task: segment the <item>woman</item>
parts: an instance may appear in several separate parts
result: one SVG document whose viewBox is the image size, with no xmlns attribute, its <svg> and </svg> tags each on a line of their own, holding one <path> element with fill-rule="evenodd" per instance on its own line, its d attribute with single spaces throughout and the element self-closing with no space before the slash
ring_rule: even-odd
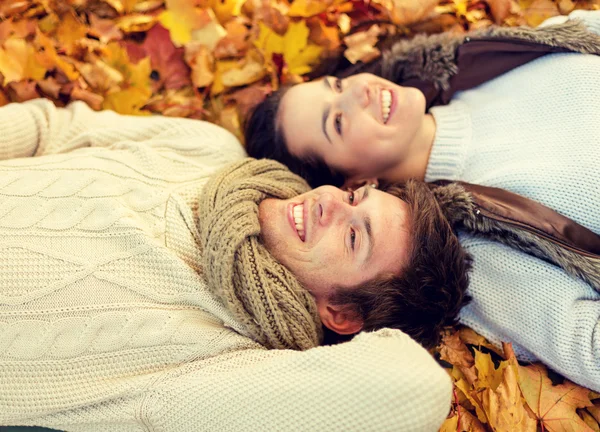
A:
<svg viewBox="0 0 600 432">
<path fill-rule="evenodd" d="M 347 186 L 415 178 L 427 181 L 456 180 L 507 190 L 537 201 L 596 233 L 600 233 L 600 152 L 597 147 L 600 142 L 600 11 L 575 11 L 568 17 L 554 17 L 538 29 L 492 29 L 457 40 L 440 35 L 395 43 L 379 63 L 368 69 L 381 75 L 357 74 L 339 80 L 332 77 L 282 90 L 259 106 L 247 125 L 247 149 L 252 156 L 275 157 L 315 184 L 324 181 L 344 182 Z M 464 234 L 460 241 L 475 258 L 469 291 L 474 300 L 461 311 L 460 320 L 496 343 L 510 341 L 522 360 L 540 360 L 577 383 L 598 390 L 600 385 L 600 295 L 587 283 L 573 278 L 556 266 L 495 242 Z"/>
</svg>

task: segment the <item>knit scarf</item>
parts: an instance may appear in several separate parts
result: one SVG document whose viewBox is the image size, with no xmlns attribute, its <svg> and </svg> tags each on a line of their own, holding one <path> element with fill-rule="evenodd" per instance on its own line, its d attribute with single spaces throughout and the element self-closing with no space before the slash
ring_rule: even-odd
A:
<svg viewBox="0 0 600 432">
<path fill-rule="evenodd" d="M 199 211 L 204 275 L 210 290 L 218 295 L 227 307 L 246 328 L 255 340 L 268 348 L 305 350 L 319 345 L 322 339 L 322 327 L 314 299 L 310 293 L 303 288 L 291 272 L 275 260 L 259 240 L 260 230 L 258 215 L 258 204 L 266 198 L 287 199 L 309 191 L 307 183 L 278 162 L 248 158 L 230 165 L 211 178 L 202 192 Z"/>
</svg>

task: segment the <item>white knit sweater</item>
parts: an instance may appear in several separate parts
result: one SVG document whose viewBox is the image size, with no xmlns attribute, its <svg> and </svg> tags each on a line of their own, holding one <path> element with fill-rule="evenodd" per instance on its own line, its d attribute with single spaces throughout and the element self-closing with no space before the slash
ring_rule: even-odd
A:
<svg viewBox="0 0 600 432">
<path fill-rule="evenodd" d="M 386 330 L 357 336 L 352 342 L 300 352 L 267 350 L 248 338 L 219 300 L 209 293 L 200 275 L 196 202 L 207 177 L 225 163 L 245 156 L 242 148 L 232 135 L 211 123 L 181 119 L 124 117 L 111 112 L 94 113 L 81 102 L 59 110 L 46 100 L 0 107 L 0 374 L 0 425 L 40 425 L 70 431 L 346 431 L 436 431 L 448 411 L 451 394 L 450 379 L 423 348 L 399 331 Z"/>
<path fill-rule="evenodd" d="M 526 64 L 474 89 L 456 94 L 449 106 L 430 109 L 437 123 L 437 132 L 426 176 L 427 181 L 444 178 L 503 188 L 539 201 L 600 234 L 600 57 L 580 54 L 551 54 Z M 496 243 L 464 235 L 461 240 L 474 257 L 474 267 L 469 292 L 475 300 L 461 312 L 461 321 L 495 342 L 511 341 L 518 356 L 527 360 L 539 360 L 579 384 L 600 392 L 600 295 L 585 283 L 570 277 L 555 266 Z M 590 12 L 576 11 L 570 17 L 582 18 L 593 31 L 600 33 L 600 11 Z"/>
</svg>

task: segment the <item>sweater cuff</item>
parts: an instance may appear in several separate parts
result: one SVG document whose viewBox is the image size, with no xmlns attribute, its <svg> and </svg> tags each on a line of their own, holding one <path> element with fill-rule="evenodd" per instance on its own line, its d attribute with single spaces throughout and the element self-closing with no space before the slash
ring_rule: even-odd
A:
<svg viewBox="0 0 600 432">
<path fill-rule="evenodd" d="M 430 111 L 434 118 L 436 123 L 436 132 L 425 176 L 425 181 L 428 182 L 444 179 L 449 180 L 457 180 L 461 178 L 465 164 L 466 152 L 471 140 L 471 121 L 467 106 L 463 102 L 453 101 L 450 105 L 433 107 Z"/>
</svg>

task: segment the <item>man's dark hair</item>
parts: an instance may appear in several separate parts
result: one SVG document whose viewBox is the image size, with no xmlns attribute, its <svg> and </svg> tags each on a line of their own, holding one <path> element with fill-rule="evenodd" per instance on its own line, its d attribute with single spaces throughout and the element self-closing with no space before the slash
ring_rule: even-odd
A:
<svg viewBox="0 0 600 432">
<path fill-rule="evenodd" d="M 279 106 L 284 95 L 291 86 L 284 86 L 271 94 L 255 107 L 249 115 L 244 125 L 245 145 L 248 155 L 258 159 L 264 158 L 273 159 L 284 164 L 293 172 L 301 176 L 314 188 L 326 184 L 341 186 L 344 181 L 343 175 L 332 170 L 321 160 L 315 156 L 303 160 L 291 154 L 288 149 L 283 132 L 277 123 Z"/>
<path fill-rule="evenodd" d="M 439 342 L 440 332 L 446 326 L 457 324 L 458 311 L 471 300 L 465 293 L 468 285 L 468 274 L 471 267 L 471 257 L 462 247 L 427 184 L 411 180 L 406 183 L 387 186 L 385 191 L 401 199 L 408 204 L 409 209 L 411 244 L 407 262 L 404 266 L 400 276 L 383 276 L 354 288 L 336 289 L 331 298 L 332 302 L 339 305 L 350 305 L 364 322 L 362 331 L 372 331 L 386 327 L 400 329 L 416 340 L 427 348 L 434 347 Z"/>
</svg>

